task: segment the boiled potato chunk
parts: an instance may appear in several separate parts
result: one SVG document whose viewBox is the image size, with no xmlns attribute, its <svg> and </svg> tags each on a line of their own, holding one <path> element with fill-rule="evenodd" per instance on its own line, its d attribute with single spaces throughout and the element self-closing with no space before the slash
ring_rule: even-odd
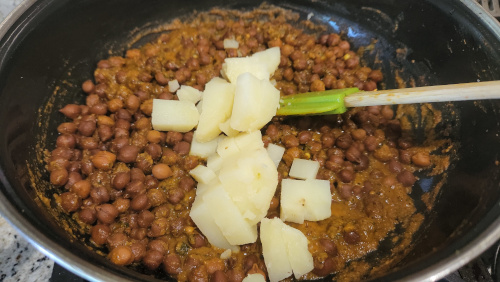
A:
<svg viewBox="0 0 500 282">
<path fill-rule="evenodd" d="M 293 160 L 290 170 L 289 175 L 292 177 L 305 180 L 306 179 L 315 179 L 317 175 L 320 165 L 319 161 L 315 161 L 302 159 L 297 158 Z"/>
<path fill-rule="evenodd" d="M 209 213 L 224 236 L 231 245 L 240 245 L 254 243 L 257 239 L 257 227 L 254 223 L 253 225 L 244 219 L 240 212 L 227 193 L 221 185 L 217 185 L 210 188 L 210 190 L 205 192 L 202 197 L 207 206 Z"/>
<path fill-rule="evenodd" d="M 249 57 L 239 58 L 226 58 L 223 63 L 221 73 L 229 82 L 235 83 L 239 75 L 248 72 L 250 73 L 259 79 L 269 80 L 270 76 L 274 73 L 279 65 L 281 57 L 280 56 L 280 47 L 274 47 L 269 49 L 256 53 Z"/>
<path fill-rule="evenodd" d="M 241 74 L 237 79 L 234 100 L 230 122 L 231 127 L 236 130 L 244 132 L 259 130 L 271 120 L 275 115 L 279 105 L 280 93 L 268 80 L 260 80 L 249 72 Z"/>
<path fill-rule="evenodd" d="M 216 223 L 210 212 L 208 205 L 204 201 L 202 197 L 196 197 L 194 201 L 190 212 L 190 216 L 193 221 L 210 243 L 215 246 L 219 248 L 226 249 L 231 249 L 235 247 L 228 242 L 225 238 L 219 227 Z"/>
<path fill-rule="evenodd" d="M 195 130 L 191 144 L 190 151 L 190 155 L 198 156 L 203 158 L 207 158 L 211 155 L 216 153 L 216 151 L 219 139 L 217 138 L 207 142 L 198 142 L 196 137 L 198 133 Z"/>
<path fill-rule="evenodd" d="M 152 125 L 155 130 L 164 131 L 168 131 L 187 132 L 193 129 L 198 123 L 200 116 L 196 107 L 192 102 L 185 101 L 153 99 L 152 121 Z"/>
<path fill-rule="evenodd" d="M 261 220 L 260 229 L 260 237 L 265 264 L 268 272 L 269 280 L 272 282 L 280 281 L 290 276 L 293 271 L 288 256 L 287 244 L 285 242 L 282 229 L 284 224 L 280 219 L 276 218 L 272 219 L 265 218 Z"/>
<path fill-rule="evenodd" d="M 266 282 L 266 281 L 265 277 L 261 274 L 257 273 L 253 273 L 246 276 L 242 281 L 243 282 Z"/>
<path fill-rule="evenodd" d="M 233 106 L 234 94 L 234 87 L 235 86 L 220 78 L 214 78 L 206 84 L 205 89 L 202 95 L 202 107 L 198 125 L 196 132 L 196 140 L 199 142 L 208 142 L 218 137 L 221 132 L 218 124 L 225 122 L 231 115 L 231 111 Z"/>
<path fill-rule="evenodd" d="M 180 101 L 189 101 L 195 104 L 200 101 L 202 93 L 197 89 L 193 87 L 185 85 L 181 85 L 179 90 L 177 90 L 176 94 L 178 97 Z"/>
<path fill-rule="evenodd" d="M 287 225 L 278 218 L 269 219 L 265 218 L 261 221 L 260 233 L 260 237 L 262 244 L 264 259 L 268 272 L 269 278 L 271 282 L 282 280 L 290 276 L 293 272 L 296 278 L 298 278 L 314 269 L 312 254 L 308 251 L 308 241 L 305 235 L 299 230 Z"/>
<path fill-rule="evenodd" d="M 275 193 L 278 182 L 278 172 L 264 147 L 260 149 L 241 153 L 235 158 L 228 161 L 224 161 L 219 173 L 219 179 L 228 194 L 246 220 L 252 224 L 256 224 L 267 214 L 272 198 Z"/>
<path fill-rule="evenodd" d="M 211 182 L 215 179 L 216 179 L 216 175 L 214 171 L 207 167 L 203 165 L 198 165 L 188 173 L 199 183 L 205 184 L 209 184 Z"/>
<path fill-rule="evenodd" d="M 331 199 L 330 184 L 328 180 L 321 180 L 313 179 L 305 180 L 283 179 L 281 185 L 282 185 L 281 196 L 281 209 L 280 216 L 282 220 L 302 224 L 304 220 L 317 221 L 325 219 L 331 216 Z"/>
<path fill-rule="evenodd" d="M 224 122 L 219 124 L 219 128 L 225 135 L 229 137 L 233 137 L 240 133 L 240 132 L 234 129 L 230 126 L 230 119 L 229 119 Z"/>
<path fill-rule="evenodd" d="M 281 230 L 283 231 L 283 236 L 286 242 L 288 258 L 294 274 L 295 278 L 299 278 L 303 275 L 313 270 L 314 266 L 312 254 L 308 251 L 308 241 L 305 235 L 299 230 L 285 224 L 284 223 L 285 227 Z"/>
<path fill-rule="evenodd" d="M 220 169 L 222 166 L 223 160 L 222 158 L 218 153 L 211 155 L 207 158 L 207 164 L 206 166 L 212 170 L 217 173 Z"/>
<path fill-rule="evenodd" d="M 279 164 L 284 154 L 285 150 L 285 148 L 278 145 L 276 145 L 271 143 L 269 144 L 268 145 L 267 150 L 269 155 L 276 167 L 278 167 Z"/>
</svg>

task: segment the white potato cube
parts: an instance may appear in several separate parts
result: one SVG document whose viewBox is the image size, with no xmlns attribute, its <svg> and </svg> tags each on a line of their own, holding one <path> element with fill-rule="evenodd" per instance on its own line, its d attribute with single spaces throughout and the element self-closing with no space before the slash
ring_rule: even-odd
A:
<svg viewBox="0 0 500 282">
<path fill-rule="evenodd" d="M 243 282 L 266 282 L 266 281 L 265 277 L 262 274 L 256 273 L 252 274 L 248 274 L 242 281 Z"/>
<path fill-rule="evenodd" d="M 193 221 L 210 243 L 215 246 L 219 248 L 226 249 L 230 249 L 234 248 L 226 239 L 211 214 L 208 207 L 204 201 L 202 197 L 197 196 L 194 201 L 190 212 L 190 216 Z"/>
<path fill-rule="evenodd" d="M 230 117 L 233 105 L 234 93 L 234 87 L 235 86 L 220 78 L 216 77 L 211 80 L 206 84 L 205 89 L 202 95 L 202 108 L 197 129 L 197 134 L 196 138 L 198 142 L 208 142 L 218 137 L 221 132 L 219 124 L 225 121 Z"/>
<path fill-rule="evenodd" d="M 250 73 L 247 72 L 240 75 L 237 80 L 233 105 L 230 121 L 231 127 L 236 130 L 246 132 L 259 130 L 271 120 L 275 115 L 279 105 L 280 93 L 268 80 L 261 80 Z"/>
<path fill-rule="evenodd" d="M 168 82 L 169 91 L 172 93 L 174 93 L 178 90 L 180 86 L 179 82 L 175 79 L 176 80 L 172 80 Z"/>
<path fill-rule="evenodd" d="M 319 221 L 331 217 L 331 205 L 332 197 L 330 189 L 330 182 L 327 180 L 309 179 L 311 180 L 305 180 L 305 185 L 307 197 L 306 198 L 306 212 L 304 216 L 304 220 L 315 221 Z"/>
<path fill-rule="evenodd" d="M 233 37 L 232 39 L 226 38 L 223 42 L 224 49 L 228 49 L 232 48 L 237 49 L 239 48 L 239 43 Z"/>
<path fill-rule="evenodd" d="M 292 177 L 305 180 L 306 179 L 316 179 L 316 178 L 320 165 L 321 164 L 317 161 L 301 159 L 297 158 L 293 160 L 290 170 L 289 175 Z"/>
<path fill-rule="evenodd" d="M 280 63 L 281 58 L 280 49 L 279 47 L 272 47 L 260 52 L 258 52 L 252 55 L 252 58 L 259 63 L 263 63 L 267 65 L 267 70 L 271 75 L 274 74 Z"/>
<path fill-rule="evenodd" d="M 280 219 L 276 218 L 272 219 L 265 218 L 261 220 L 260 231 L 260 237 L 264 259 L 270 281 L 275 282 L 280 281 L 288 277 L 292 274 L 292 268 L 288 256 L 287 244 L 284 239 L 282 230 L 284 224 Z"/>
<path fill-rule="evenodd" d="M 226 58 L 222 66 L 221 74 L 230 82 L 235 83 L 238 77 L 247 71 L 259 79 L 269 80 L 270 76 L 274 74 L 280 62 L 280 47 L 274 47 L 254 54 L 250 57 L 238 58 Z"/>
<path fill-rule="evenodd" d="M 276 167 L 278 167 L 279 164 L 284 154 L 285 150 L 285 148 L 278 145 L 277 145 L 270 143 L 269 145 L 268 143 L 267 151 L 269 155 Z"/>
<path fill-rule="evenodd" d="M 240 132 L 234 129 L 230 126 L 230 118 L 224 122 L 219 124 L 219 127 L 222 132 L 227 136 L 229 137 L 233 137 L 239 134 Z"/>
<path fill-rule="evenodd" d="M 281 196 L 281 209 L 280 216 L 282 220 L 302 224 L 304 220 L 317 221 L 325 219 L 331 216 L 331 196 L 329 180 L 322 180 L 312 179 L 304 181 L 303 180 L 283 179 L 281 185 L 282 185 Z"/>
<path fill-rule="evenodd" d="M 194 104 L 186 101 L 170 100 L 153 99 L 152 119 L 151 122 L 154 129 L 161 131 L 168 131 L 187 132 L 193 129 L 198 124 L 199 118 L 199 113 Z"/>
<path fill-rule="evenodd" d="M 214 171 L 207 167 L 203 165 L 199 165 L 192 170 L 188 173 L 198 182 L 204 184 L 208 184 L 215 179 L 216 179 L 216 175 Z"/>
<path fill-rule="evenodd" d="M 224 160 L 221 170 L 219 172 L 219 179 L 225 189 L 244 217 L 252 224 L 257 224 L 267 214 L 272 198 L 275 193 L 278 182 L 278 172 L 272 161 L 264 148 L 260 149 L 241 153 L 228 161 Z"/>
<path fill-rule="evenodd" d="M 306 200 L 304 194 L 305 187 L 303 181 L 288 179 L 282 179 L 281 186 L 280 213 L 281 220 L 291 222 L 302 224 L 304 220 Z"/>
<path fill-rule="evenodd" d="M 282 230 L 285 241 L 286 242 L 288 258 L 295 277 L 298 278 L 314 269 L 314 264 L 312 255 L 308 249 L 308 241 L 305 235 L 299 230 L 285 224 Z"/>
<path fill-rule="evenodd" d="M 185 85 L 182 85 L 177 91 L 176 93 L 180 101 L 189 101 L 195 104 L 200 101 L 202 93 L 197 89 L 193 87 Z"/>
<path fill-rule="evenodd" d="M 207 158 L 211 155 L 215 154 L 216 152 L 217 147 L 219 138 L 216 138 L 207 142 L 199 142 L 196 137 L 198 133 L 197 134 L 197 130 L 195 130 L 194 133 L 190 149 L 190 155 L 198 156 L 202 158 Z"/>
<path fill-rule="evenodd" d="M 207 159 L 207 167 L 211 169 L 215 172 L 218 172 L 222 166 L 223 160 L 221 156 L 219 154 L 215 153 L 216 154 L 210 155 Z"/>
<path fill-rule="evenodd" d="M 219 141 L 216 152 L 223 158 L 228 158 L 241 152 L 240 151 L 240 150 L 236 143 L 234 138 L 232 137 L 226 137 L 219 140 Z"/>
<path fill-rule="evenodd" d="M 228 194 L 221 185 L 216 185 L 203 194 L 203 200 L 207 205 L 209 212 L 224 236 L 231 245 L 240 245 L 254 243 L 257 239 L 257 226 L 246 221 L 241 214 L 236 206 L 231 199 Z"/>
<path fill-rule="evenodd" d="M 260 233 L 260 237 L 262 244 L 264 259 L 268 272 L 270 281 L 280 281 L 294 273 L 295 277 L 298 278 L 314 269 L 312 254 L 308 251 L 308 241 L 305 235 L 299 230 L 287 225 L 278 218 L 269 219 L 265 218 L 261 221 Z"/>
</svg>

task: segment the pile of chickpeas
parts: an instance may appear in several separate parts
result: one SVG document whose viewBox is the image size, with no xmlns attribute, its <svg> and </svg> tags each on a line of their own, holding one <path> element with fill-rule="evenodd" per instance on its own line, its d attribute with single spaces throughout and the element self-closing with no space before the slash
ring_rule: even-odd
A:
<svg viewBox="0 0 500 282">
<path fill-rule="evenodd" d="M 115 56 L 98 62 L 93 78 L 83 82 L 82 89 L 87 98 L 85 104 L 68 104 L 59 111 L 68 119 L 59 125 L 56 146 L 46 160 L 51 182 L 59 191 L 55 199 L 62 209 L 86 227 L 93 244 L 109 248 L 108 258 L 117 265 L 141 264 L 151 271 L 157 270 L 183 281 L 240 281 L 250 273 L 266 273 L 259 243 L 242 246 L 242 252 L 225 259 L 219 258 L 222 251 L 212 247 L 188 216 L 196 191 L 196 183 L 188 172 L 206 160 L 189 155 L 193 132 L 161 132 L 151 129 L 152 99 L 177 99 L 176 94 L 169 91 L 168 82 L 174 80 L 201 90 L 210 79 L 219 76 L 224 58 L 250 55 L 271 47 L 280 47 L 281 57 L 279 68 L 272 77 L 282 95 L 339 88 L 354 87 L 368 91 L 374 90 L 383 77 L 380 71 L 360 65 L 360 57 L 352 50 L 348 41 L 339 34 L 310 35 L 295 28 L 281 16 L 265 21 L 242 19 L 220 19 L 187 23 L 138 49 L 128 50 L 124 57 Z M 280 180 L 287 177 L 293 158 L 315 159 L 321 166 L 318 178 L 331 180 L 332 200 L 343 204 L 356 203 L 368 219 L 385 213 L 380 204 L 386 199 L 377 196 L 385 189 L 412 186 L 416 180 L 413 171 L 431 165 L 428 152 L 414 149 L 411 138 L 403 134 L 392 108 L 386 106 L 352 110 L 346 114 L 327 117 L 275 118 L 263 131 L 264 144 L 274 143 L 287 148 L 279 169 Z M 342 236 L 330 236 L 326 228 L 331 223 L 327 220 L 324 226 L 308 233 L 315 265 L 311 279 L 340 271 L 352 257 L 347 254 L 353 251 L 342 244 L 355 247 L 365 240 L 380 241 L 381 237 L 366 238 L 363 227 L 355 226 L 341 232 Z M 268 213 L 268 217 L 279 216 L 279 186 Z M 239 49 L 224 49 L 223 39 L 236 39 L 239 43 Z M 403 213 L 411 214 L 410 198 L 404 198 Z"/>
</svg>

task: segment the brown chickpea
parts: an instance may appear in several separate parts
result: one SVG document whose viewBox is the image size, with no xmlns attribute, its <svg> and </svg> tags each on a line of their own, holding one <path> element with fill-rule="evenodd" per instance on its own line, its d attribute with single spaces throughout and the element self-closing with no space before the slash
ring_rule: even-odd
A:
<svg viewBox="0 0 500 282">
<path fill-rule="evenodd" d="M 101 224 L 97 224 L 91 228 L 91 237 L 94 242 L 98 245 L 103 245 L 107 243 L 107 239 L 110 235 L 111 234 L 111 230 L 109 226 L 107 225 Z"/>
<path fill-rule="evenodd" d="M 153 250 L 148 250 L 142 261 L 143 263 L 148 269 L 153 270 L 157 269 L 163 261 L 164 256 L 160 252 Z"/>
<path fill-rule="evenodd" d="M 119 197 L 113 203 L 113 204 L 117 209 L 119 213 L 123 213 L 127 211 L 129 209 L 130 205 L 130 200 L 128 199 L 123 198 Z"/>
<path fill-rule="evenodd" d="M 80 210 L 78 214 L 80 220 L 85 223 L 89 224 L 93 224 L 97 219 L 95 210 L 92 208 L 84 208 Z"/>
<path fill-rule="evenodd" d="M 99 151 L 99 152 L 91 157 L 92 164 L 97 168 L 103 170 L 107 170 L 105 171 L 112 169 L 116 159 L 116 155 L 110 152 L 106 151 Z"/>
<path fill-rule="evenodd" d="M 411 157 L 412 162 L 416 165 L 420 167 L 427 167 L 431 165 L 430 154 L 427 152 L 420 151 L 416 153 Z"/>
<path fill-rule="evenodd" d="M 69 174 L 67 170 L 63 168 L 59 168 L 59 169 L 52 170 L 50 174 L 50 181 L 53 185 L 60 186 L 61 186 L 65 185 L 68 180 L 68 178 Z"/>
<path fill-rule="evenodd" d="M 134 262 L 135 257 L 130 247 L 128 246 L 119 246 L 111 250 L 108 256 L 109 260 L 113 263 L 117 265 L 128 265 Z"/>
<path fill-rule="evenodd" d="M 135 210 L 136 211 L 140 211 L 146 209 L 150 206 L 147 195 L 145 194 L 140 194 L 142 195 L 137 195 L 137 196 L 133 198 L 130 204 L 131 209 Z"/>
<path fill-rule="evenodd" d="M 160 143 L 161 139 L 161 133 L 159 131 L 155 130 L 149 130 L 146 137 L 148 141 L 148 142 L 155 143 Z"/>
<path fill-rule="evenodd" d="M 110 224 L 114 222 L 119 213 L 117 208 L 114 205 L 110 204 L 103 204 L 95 208 L 97 212 L 97 219 L 101 222 L 105 224 Z"/>
<path fill-rule="evenodd" d="M 85 93 L 90 94 L 88 93 L 94 92 L 92 91 L 96 88 L 95 87 L 94 83 L 91 80 L 87 80 L 82 83 L 82 89 Z"/>
<path fill-rule="evenodd" d="M 112 183 L 114 188 L 120 190 L 126 187 L 126 186 L 130 181 L 131 176 L 129 171 L 125 172 L 118 172 L 113 179 Z"/>
<path fill-rule="evenodd" d="M 59 111 L 67 117 L 71 119 L 74 119 L 81 115 L 81 109 L 78 105 L 74 104 L 69 104 L 67 105 L 61 109 Z"/>
<path fill-rule="evenodd" d="M 81 199 L 85 199 L 86 198 L 90 195 L 91 185 L 90 181 L 86 179 L 84 180 L 80 180 L 73 184 L 70 190 L 72 192 L 73 192 L 78 195 Z"/>
<path fill-rule="evenodd" d="M 61 134 L 71 134 L 75 133 L 77 129 L 77 125 L 75 123 L 69 122 L 64 122 L 66 123 L 62 123 L 57 127 L 57 131 Z"/>
<path fill-rule="evenodd" d="M 179 256 L 178 255 L 174 253 L 169 253 L 171 254 L 166 255 L 163 261 L 164 268 L 167 273 L 171 275 L 179 274 L 182 270 L 181 266 L 182 266 L 181 260 Z"/>
<path fill-rule="evenodd" d="M 72 192 L 66 192 L 62 194 L 61 193 L 60 198 L 61 202 L 60 203 L 62 208 L 67 212 L 73 212 L 79 209 L 82 203 L 80 197 L 76 194 Z"/>
<path fill-rule="evenodd" d="M 168 165 L 161 163 L 154 165 L 152 169 L 153 177 L 154 175 L 157 179 L 162 180 L 172 176 L 173 173 L 171 168 Z"/>
<path fill-rule="evenodd" d="M 125 163 L 130 163 L 135 162 L 139 153 L 139 148 L 136 146 L 127 144 L 120 148 L 118 152 L 117 159 L 118 160 Z"/>
</svg>

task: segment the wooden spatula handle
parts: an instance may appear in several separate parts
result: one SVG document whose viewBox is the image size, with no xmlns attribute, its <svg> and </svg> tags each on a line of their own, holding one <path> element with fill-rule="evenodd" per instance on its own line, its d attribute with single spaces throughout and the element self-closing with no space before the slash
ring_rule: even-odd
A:
<svg viewBox="0 0 500 282">
<path fill-rule="evenodd" d="M 496 99 L 500 98 L 500 81 L 491 81 L 487 82 L 481 82 L 446 85 L 420 87 L 377 91 L 369 92 L 360 92 L 349 95 L 344 98 L 345 107 L 352 107 L 401 104 L 456 101 L 469 100 L 473 100 Z"/>
</svg>

